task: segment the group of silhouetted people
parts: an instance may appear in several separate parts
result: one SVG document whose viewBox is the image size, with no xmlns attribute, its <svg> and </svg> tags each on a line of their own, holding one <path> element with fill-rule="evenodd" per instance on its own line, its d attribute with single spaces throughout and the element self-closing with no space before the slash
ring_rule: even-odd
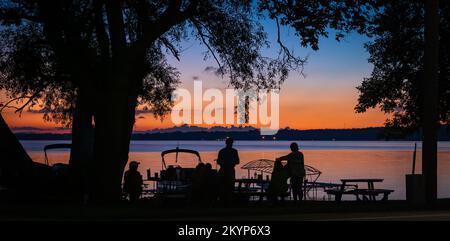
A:
<svg viewBox="0 0 450 241">
<path fill-rule="evenodd" d="M 284 201 L 284 197 L 288 195 L 288 188 L 287 181 L 290 177 L 291 188 L 294 202 L 301 201 L 303 200 L 303 192 L 302 188 L 304 179 L 306 174 L 304 166 L 304 158 L 303 153 L 299 151 L 298 143 L 293 142 L 290 146 L 291 151 L 288 155 L 277 158 L 274 164 L 271 181 L 269 187 L 269 194 L 271 199 L 274 203 L 278 203 L 278 198 Z M 282 165 L 282 161 L 287 161 L 285 166 Z"/>
<path fill-rule="evenodd" d="M 218 152 L 217 164 L 221 167 L 218 171 L 213 170 L 211 164 L 198 163 L 192 175 L 191 196 L 192 203 L 204 206 L 210 206 L 218 200 L 225 206 L 230 206 L 233 202 L 233 197 L 235 186 L 235 166 L 240 163 L 238 151 L 233 146 L 233 138 L 227 138 L 225 142 L 226 146 Z M 290 179 L 291 189 L 294 202 L 302 201 L 303 197 L 303 181 L 306 175 L 304 165 L 304 156 L 297 143 L 293 142 L 290 146 L 291 152 L 287 155 L 275 159 L 271 180 L 268 189 L 268 197 L 275 205 L 289 195 L 288 179 Z M 129 165 L 129 170 L 126 171 L 124 177 L 124 191 L 132 202 L 138 200 L 142 192 L 143 181 L 141 176 L 137 169 L 139 162 L 132 161 Z M 286 165 L 282 165 L 282 161 L 286 161 Z"/>
<path fill-rule="evenodd" d="M 192 176 L 191 197 L 192 203 L 198 205 L 205 206 L 209 206 L 213 204 L 217 198 L 217 186 L 218 180 L 216 171 L 212 169 L 211 163 L 199 163 L 196 167 L 194 172 Z"/>
<path fill-rule="evenodd" d="M 211 164 L 207 163 L 208 164 L 200 163 L 198 164 L 192 177 L 191 200 L 194 205 L 209 206 L 219 200 L 224 206 L 228 206 L 232 204 L 235 182 L 235 166 L 239 164 L 239 158 L 238 151 L 232 147 L 233 145 L 233 140 L 229 137 L 226 141 L 226 147 L 220 150 L 217 159 L 217 163 L 220 167 L 219 171 L 212 170 Z"/>
</svg>

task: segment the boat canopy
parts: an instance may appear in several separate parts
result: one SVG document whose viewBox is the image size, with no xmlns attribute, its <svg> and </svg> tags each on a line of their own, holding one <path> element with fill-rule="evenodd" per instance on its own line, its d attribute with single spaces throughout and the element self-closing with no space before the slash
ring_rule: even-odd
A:
<svg viewBox="0 0 450 241">
<path fill-rule="evenodd" d="M 49 165 L 48 157 L 47 154 L 47 150 L 56 149 L 69 149 L 71 148 L 71 144 L 69 143 L 61 143 L 57 144 L 53 144 L 47 145 L 44 147 L 45 160 L 45 164 L 48 165 Z"/>
<path fill-rule="evenodd" d="M 188 149 L 184 149 L 176 148 L 177 149 L 172 149 L 161 152 L 161 154 L 163 169 L 167 168 L 166 167 L 166 165 L 165 161 L 164 156 L 171 153 L 176 153 L 176 157 L 175 162 L 178 162 L 178 154 L 181 153 L 187 153 L 192 154 L 198 157 L 198 162 L 200 163 L 202 162 L 201 159 L 200 155 L 198 151 Z"/>
<path fill-rule="evenodd" d="M 175 148 L 177 149 L 173 149 L 167 150 L 162 152 L 161 155 L 163 158 L 166 154 L 175 153 L 179 153 L 183 152 L 184 153 L 188 153 L 193 154 L 200 158 L 200 155 L 198 151 L 187 149 L 183 149 Z"/>
<path fill-rule="evenodd" d="M 50 150 L 51 149 L 69 149 L 71 148 L 71 144 L 65 143 L 61 143 L 59 144 L 53 144 L 47 145 L 44 147 L 44 151 Z"/>
</svg>

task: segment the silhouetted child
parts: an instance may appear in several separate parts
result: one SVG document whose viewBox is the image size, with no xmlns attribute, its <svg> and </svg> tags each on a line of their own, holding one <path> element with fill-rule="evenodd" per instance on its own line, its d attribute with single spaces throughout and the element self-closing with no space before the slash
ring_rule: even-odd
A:
<svg viewBox="0 0 450 241">
<path fill-rule="evenodd" d="M 270 198 L 274 205 L 278 203 L 278 198 L 280 197 L 282 202 L 288 191 L 288 183 L 287 185 L 288 174 L 286 168 L 282 165 L 281 161 L 277 160 L 276 162 L 275 160 L 274 168 L 272 173 L 271 180 L 269 186 L 269 194 Z"/>
<path fill-rule="evenodd" d="M 137 201 L 140 197 L 142 192 L 142 188 L 143 180 L 141 175 L 137 169 L 138 169 L 139 162 L 133 161 L 132 160 L 129 164 L 129 170 L 126 171 L 124 175 L 124 193 L 128 195 L 130 201 L 133 202 Z"/>
</svg>

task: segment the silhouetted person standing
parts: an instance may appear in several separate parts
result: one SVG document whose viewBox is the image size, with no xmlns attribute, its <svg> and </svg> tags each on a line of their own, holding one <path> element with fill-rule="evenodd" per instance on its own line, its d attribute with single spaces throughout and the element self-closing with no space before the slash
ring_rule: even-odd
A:
<svg viewBox="0 0 450 241">
<path fill-rule="evenodd" d="M 303 199 L 303 193 L 302 186 L 305 175 L 304 162 L 304 157 L 303 153 L 299 151 L 298 143 L 293 142 L 290 146 L 291 151 L 288 155 L 277 158 L 276 160 L 283 161 L 281 160 L 286 160 L 287 162 L 286 166 L 290 177 L 291 186 L 294 200 L 296 202 Z"/>
<path fill-rule="evenodd" d="M 143 180 L 141 175 L 137 169 L 138 169 L 139 162 L 133 161 L 132 160 L 129 164 L 129 170 L 126 171 L 124 175 L 124 188 L 123 186 L 124 191 L 128 196 L 130 201 L 133 202 L 137 201 L 140 198 L 142 191 Z"/>
<path fill-rule="evenodd" d="M 226 138 L 226 147 L 220 150 L 218 154 L 217 163 L 220 167 L 219 174 L 218 172 L 220 186 L 221 186 L 220 198 L 224 205 L 227 206 L 231 203 L 234 190 L 235 182 L 235 171 L 234 167 L 239 163 L 239 158 L 238 151 L 232 147 L 233 145 L 233 138 Z"/>
</svg>

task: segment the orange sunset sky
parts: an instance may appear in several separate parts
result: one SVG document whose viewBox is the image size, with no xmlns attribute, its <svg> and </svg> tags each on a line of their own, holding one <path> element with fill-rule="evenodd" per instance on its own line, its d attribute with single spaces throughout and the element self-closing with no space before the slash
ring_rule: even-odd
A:
<svg viewBox="0 0 450 241">
<path fill-rule="evenodd" d="M 367 61 L 368 55 L 363 47 L 363 43 L 369 40 L 354 33 L 339 43 L 332 39 L 322 39 L 319 51 L 315 52 L 311 50 L 297 47 L 298 43 L 292 38 L 288 38 L 287 44 L 296 49 L 296 54 L 303 56 L 308 56 L 308 62 L 305 66 L 304 72 L 306 76 L 302 76 L 297 72 L 291 72 L 289 78 L 282 87 L 280 95 L 280 127 L 286 127 L 302 129 L 337 128 L 355 128 L 379 126 L 383 125 L 388 116 L 377 109 L 361 114 L 354 113 L 354 108 L 357 102 L 358 93 L 355 87 L 359 85 L 364 77 L 369 77 L 372 67 Z M 204 60 L 201 54 L 204 50 L 202 46 L 197 43 L 186 43 L 180 62 L 170 59 L 168 61 L 180 71 L 181 88 L 192 89 L 194 79 L 203 80 L 203 88 L 217 88 L 223 90 L 227 87 L 227 80 L 205 71 L 206 66 L 216 66 L 212 60 Z M 42 114 L 27 112 L 23 112 L 21 116 L 8 109 L 1 113 L 11 128 L 24 127 L 35 127 L 49 129 L 57 127 L 54 123 L 43 121 Z M 171 127 L 173 124 L 168 115 L 162 122 L 158 119 L 154 119 L 151 114 L 140 114 L 136 120 L 135 130 L 142 131 L 157 128 Z M 6 96 L 3 90 L 0 95 L 1 101 L 6 101 Z"/>
</svg>

